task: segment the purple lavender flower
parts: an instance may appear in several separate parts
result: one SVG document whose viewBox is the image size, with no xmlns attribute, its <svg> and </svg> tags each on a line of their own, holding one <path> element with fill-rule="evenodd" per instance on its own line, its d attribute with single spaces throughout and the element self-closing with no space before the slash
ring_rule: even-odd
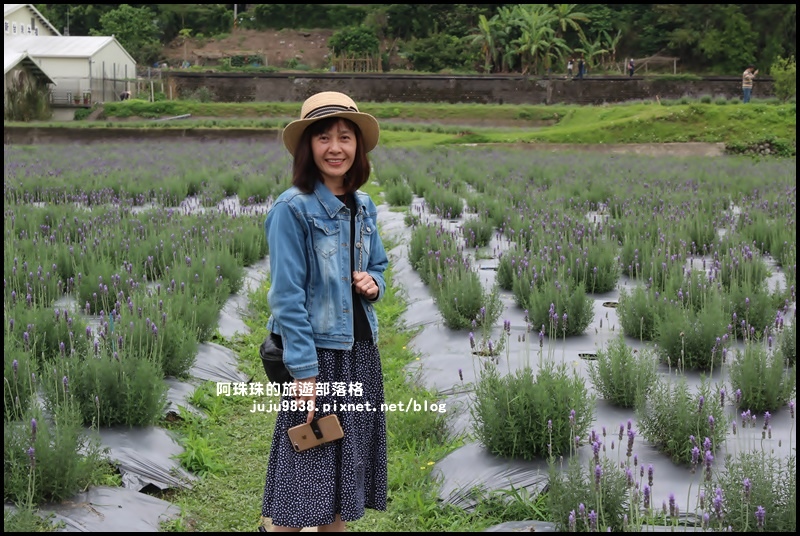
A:
<svg viewBox="0 0 800 536">
<path fill-rule="evenodd" d="M 715 491 L 715 496 L 712 502 L 712 507 L 717 519 L 721 520 L 724 514 L 723 509 L 724 500 L 723 502 L 723 493 L 721 488 L 717 487 Z"/>
<path fill-rule="evenodd" d="M 36 437 L 37 427 L 37 422 L 35 418 L 31 418 L 31 425 L 32 441 L 35 441 Z"/>
<path fill-rule="evenodd" d="M 568 517 L 568 523 L 569 531 L 572 532 L 576 532 L 576 515 L 575 510 L 571 510 Z"/>
<path fill-rule="evenodd" d="M 749 478 L 745 477 L 743 481 L 743 487 L 745 499 L 746 502 L 749 502 L 750 498 L 751 490 L 751 482 Z"/>
<path fill-rule="evenodd" d="M 711 469 L 714 457 L 711 451 L 707 450 L 704 457 L 705 469 L 705 481 L 711 481 L 712 477 Z"/>
<path fill-rule="evenodd" d="M 754 514 L 756 518 L 758 528 L 763 529 L 765 520 L 765 510 L 763 506 L 759 505 L 756 509 Z"/>
</svg>

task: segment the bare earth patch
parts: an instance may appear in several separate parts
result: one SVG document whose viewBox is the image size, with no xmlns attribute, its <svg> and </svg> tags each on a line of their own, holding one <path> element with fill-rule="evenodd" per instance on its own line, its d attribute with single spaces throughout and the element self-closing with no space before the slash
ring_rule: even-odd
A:
<svg viewBox="0 0 800 536">
<path fill-rule="evenodd" d="M 278 66 L 285 66 L 289 60 L 294 59 L 299 63 L 315 69 L 324 67 L 327 63 L 327 57 L 330 52 L 327 44 L 334 31 L 329 29 L 316 29 L 304 31 L 287 29 L 263 31 L 238 29 L 222 39 L 196 38 L 185 39 L 178 37 L 163 49 L 161 57 L 173 67 L 180 66 L 184 59 L 195 65 L 205 65 L 216 64 L 219 59 L 236 55 L 255 55 L 264 58 L 265 65 Z"/>
</svg>

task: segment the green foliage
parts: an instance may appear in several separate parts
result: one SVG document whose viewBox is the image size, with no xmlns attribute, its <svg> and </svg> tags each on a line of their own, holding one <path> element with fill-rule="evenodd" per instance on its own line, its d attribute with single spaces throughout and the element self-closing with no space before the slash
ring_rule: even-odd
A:
<svg viewBox="0 0 800 536">
<path fill-rule="evenodd" d="M 462 233 L 464 237 L 466 247 L 471 248 L 477 248 L 484 247 L 488 245 L 495 231 L 493 223 L 483 217 L 467 219 L 462 225 Z"/>
<path fill-rule="evenodd" d="M 86 359 L 74 358 L 57 361 L 51 374 L 45 374 L 44 390 L 47 409 L 55 408 L 64 396 L 68 396 L 78 411 L 83 423 L 98 426 L 111 426 L 121 424 L 131 426 L 147 426 L 156 423 L 161 417 L 165 406 L 168 387 L 163 380 L 163 374 L 158 363 L 144 359 L 115 354 L 92 357 Z"/>
<path fill-rule="evenodd" d="M 438 73 L 448 70 L 464 71 L 471 64 L 474 58 L 473 54 L 464 43 L 462 39 L 455 36 L 442 33 L 438 33 L 429 37 L 413 39 L 405 45 L 404 54 L 413 65 L 416 71 L 432 73 Z"/>
<path fill-rule="evenodd" d="M 103 451 L 98 437 L 91 435 L 84 429 L 78 407 L 62 394 L 47 417 L 38 405 L 29 407 L 20 421 L 4 422 L 4 499 L 28 507 L 49 502 L 60 502 L 68 499 L 91 483 L 103 468 Z"/>
<path fill-rule="evenodd" d="M 361 23 L 366 15 L 366 8 L 359 5 L 317 4 L 252 4 L 252 15 L 255 19 L 253 26 L 260 29 L 273 28 L 277 29 L 290 28 L 342 28 Z"/>
<path fill-rule="evenodd" d="M 698 389 L 691 393 L 686 376 L 680 375 L 676 380 L 658 378 L 648 395 L 637 403 L 636 412 L 642 435 L 660 451 L 668 456 L 676 463 L 688 465 L 699 462 L 692 455 L 692 448 L 700 448 L 706 438 L 710 439 L 712 452 L 719 448 L 726 437 L 727 427 L 727 417 L 720 398 L 712 390 L 708 380 L 703 379 Z"/>
<path fill-rule="evenodd" d="M 544 333 L 549 337 L 561 337 L 582 335 L 594 318 L 594 302 L 585 292 L 583 284 L 570 285 L 561 284 L 557 281 L 546 281 L 539 289 L 535 289 L 526 295 L 515 288 L 515 295 L 518 305 L 527 311 L 530 324 L 535 327 L 544 326 Z"/>
<path fill-rule="evenodd" d="M 328 46 L 336 56 L 361 57 L 374 55 L 380 51 L 380 42 L 374 30 L 362 24 L 357 26 L 351 26 L 335 32 L 328 41 Z"/>
<path fill-rule="evenodd" d="M 793 367 L 796 362 L 796 324 L 793 322 L 780 331 L 778 335 L 778 350 L 789 365 Z"/>
<path fill-rule="evenodd" d="M 138 63 L 149 64 L 160 56 L 161 46 L 159 42 L 159 32 L 157 27 L 153 22 L 155 14 L 149 7 L 133 7 L 127 4 L 120 4 L 117 8 L 104 14 L 100 18 L 100 27 L 90 29 L 89 35 L 109 36 L 113 34 L 120 43 L 134 58 Z"/>
<path fill-rule="evenodd" d="M 773 82 L 775 94 L 782 102 L 786 102 L 792 98 L 796 98 L 796 61 L 794 55 L 787 58 L 778 57 L 770 68 L 770 74 L 773 78 Z"/>
<path fill-rule="evenodd" d="M 435 301 L 446 325 L 450 328 L 456 330 L 474 328 L 476 324 L 492 326 L 499 316 L 502 310 L 502 305 L 497 286 L 484 290 L 479 274 L 474 270 L 468 267 L 456 266 L 432 286 Z"/>
<path fill-rule="evenodd" d="M 564 363 L 555 364 L 549 357 L 536 373 L 528 364 L 502 377 L 496 364 L 489 360 L 482 361 L 473 404 L 470 410 L 477 438 L 494 455 L 511 458 L 532 459 L 560 455 L 571 450 L 575 437 L 583 437 L 593 419 L 593 397 L 589 395 L 583 380 L 574 370 L 570 372 Z"/>
<path fill-rule="evenodd" d="M 4 340 L 4 422 L 21 419 L 31 406 L 35 389 L 35 365 L 31 359 L 31 353 L 24 350 L 20 344 L 7 335 Z"/>
<path fill-rule="evenodd" d="M 18 83 L 15 78 L 8 86 L 4 101 L 4 120 L 11 121 L 19 121 L 48 120 L 51 116 L 51 110 L 49 102 L 49 91 L 47 87 L 37 83 L 23 81 Z M 21 75 L 26 75 L 24 71 L 13 71 Z M 9 74 L 9 78 L 13 78 L 13 74 Z"/>
<path fill-rule="evenodd" d="M 410 187 L 405 183 L 399 183 L 397 184 L 388 185 L 385 189 L 385 199 L 388 204 L 394 206 L 409 206 L 413 200 L 413 193 Z"/>
<path fill-rule="evenodd" d="M 216 475 L 220 475 L 227 474 L 227 465 L 222 461 L 223 455 L 218 449 L 214 448 L 209 440 L 202 432 L 196 428 L 191 428 L 186 436 L 182 441 L 184 450 L 176 456 L 184 468 L 193 473 L 202 476 L 207 474 Z"/>
<path fill-rule="evenodd" d="M 718 487 L 722 492 L 724 499 L 724 524 L 735 532 L 753 532 L 757 531 L 771 533 L 796 532 L 796 457 L 794 453 L 783 459 L 763 450 L 755 450 L 748 452 L 741 452 L 734 456 L 726 455 L 725 469 L 717 478 Z M 764 525 L 760 527 L 754 512 L 759 506 L 765 508 Z"/>
<path fill-rule="evenodd" d="M 633 349 L 626 344 L 624 335 L 620 334 L 611 341 L 606 349 L 598 349 L 596 361 L 589 362 L 588 372 L 593 385 L 606 401 L 613 405 L 626 408 L 634 408 L 638 399 L 648 394 L 657 378 L 657 361 L 653 352 L 648 349 L 641 350 Z"/>
<path fill-rule="evenodd" d="M 629 511 L 629 483 L 625 470 L 604 455 L 601 460 L 598 455 L 592 459 L 589 468 L 582 466 L 577 456 L 570 457 L 566 468 L 560 467 L 551 458 L 550 462 L 547 498 L 547 506 L 552 520 L 559 532 L 605 532 L 606 526 L 609 532 L 622 532 L 626 528 L 625 519 Z M 596 520 L 592 522 L 588 519 L 591 513 L 596 514 Z"/>
<path fill-rule="evenodd" d="M 617 313 L 624 335 L 643 341 L 651 341 L 655 339 L 658 308 L 652 296 L 652 291 L 637 285 L 633 290 L 621 288 L 618 302 Z"/>
<path fill-rule="evenodd" d="M 682 370 L 711 371 L 722 363 L 722 347 L 718 340 L 726 334 L 729 318 L 722 307 L 720 295 L 715 294 L 710 297 L 709 302 L 698 311 L 692 308 L 687 308 L 679 304 L 665 306 L 656 321 L 656 341 L 662 362 Z"/>
<path fill-rule="evenodd" d="M 426 202 L 430 209 L 445 219 L 458 218 L 462 215 L 464 208 L 464 203 L 462 197 L 458 194 L 438 186 L 427 189 L 424 195 Z"/>
<path fill-rule="evenodd" d="M 796 390 L 796 373 L 792 367 L 788 367 L 782 352 L 772 350 L 772 339 L 767 343 L 747 341 L 743 352 L 737 349 L 735 358 L 730 361 L 729 370 L 731 386 L 737 393 L 737 404 L 741 409 L 759 413 L 766 411 L 776 411 L 790 401 Z"/>
</svg>

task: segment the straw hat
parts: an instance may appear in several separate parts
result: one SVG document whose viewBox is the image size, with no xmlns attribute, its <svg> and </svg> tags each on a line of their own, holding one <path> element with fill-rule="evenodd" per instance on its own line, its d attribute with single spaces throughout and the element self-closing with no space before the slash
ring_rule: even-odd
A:
<svg viewBox="0 0 800 536">
<path fill-rule="evenodd" d="M 372 115 L 360 112 L 355 102 L 344 93 L 328 91 L 315 94 L 308 98 L 302 105 L 300 119 L 290 123 L 284 128 L 282 138 L 285 146 L 293 156 L 296 147 L 305 129 L 315 121 L 331 117 L 342 117 L 352 121 L 361 129 L 365 151 L 369 152 L 377 145 L 380 131 L 378 121 Z"/>
</svg>

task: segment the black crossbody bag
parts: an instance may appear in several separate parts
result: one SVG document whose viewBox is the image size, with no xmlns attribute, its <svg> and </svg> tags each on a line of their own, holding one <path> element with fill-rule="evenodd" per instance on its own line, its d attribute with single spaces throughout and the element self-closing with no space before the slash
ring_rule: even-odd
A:
<svg viewBox="0 0 800 536">
<path fill-rule="evenodd" d="M 270 334 L 266 337 L 259 350 L 260 355 L 265 372 L 270 382 L 281 384 L 292 382 L 293 379 L 283 361 L 283 350 L 276 345 Z"/>
</svg>

